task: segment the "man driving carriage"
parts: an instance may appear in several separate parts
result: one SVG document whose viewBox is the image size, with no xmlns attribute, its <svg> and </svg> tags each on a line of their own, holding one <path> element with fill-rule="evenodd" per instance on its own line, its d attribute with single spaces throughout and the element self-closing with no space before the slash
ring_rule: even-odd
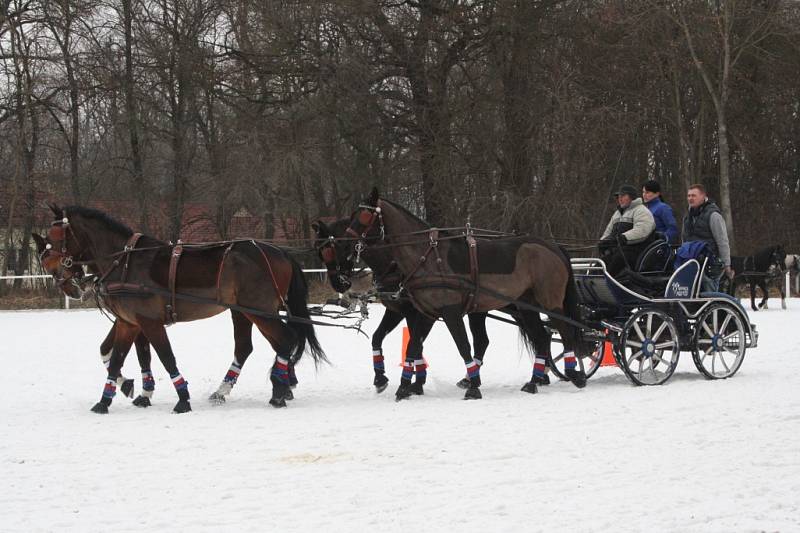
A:
<svg viewBox="0 0 800 533">
<path fill-rule="evenodd" d="M 654 218 L 650 211 L 639 197 L 637 188 L 631 185 L 623 185 L 615 194 L 617 202 L 617 208 L 611 218 L 598 244 L 600 254 L 610 275 L 615 276 L 626 268 L 633 269 L 639 256 L 654 239 L 656 226 Z"/>
</svg>

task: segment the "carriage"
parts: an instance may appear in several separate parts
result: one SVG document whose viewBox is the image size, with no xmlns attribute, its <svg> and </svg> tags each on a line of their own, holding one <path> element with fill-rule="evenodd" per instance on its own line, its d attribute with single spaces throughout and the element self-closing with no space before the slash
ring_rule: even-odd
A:
<svg viewBox="0 0 800 533">
<path fill-rule="evenodd" d="M 582 320 L 588 328 L 583 331 L 584 340 L 595 343 L 596 349 L 581 359 L 587 378 L 597 372 L 609 347 L 616 363 L 635 385 L 659 385 L 665 383 L 675 372 L 681 352 L 690 352 L 697 370 L 708 379 L 723 379 L 733 376 L 741 366 L 747 349 L 757 347 L 758 335 L 755 325 L 751 324 L 746 311 L 735 298 L 719 292 L 702 292 L 701 283 L 707 259 L 691 259 L 672 272 L 665 268 L 672 258 L 667 245 L 656 243 L 640 260 L 634 280 L 647 289 L 639 291 L 611 276 L 602 260 L 594 258 L 573 258 L 571 262 L 580 301 Z M 560 362 L 557 357 L 552 368 L 560 378 Z"/>
</svg>

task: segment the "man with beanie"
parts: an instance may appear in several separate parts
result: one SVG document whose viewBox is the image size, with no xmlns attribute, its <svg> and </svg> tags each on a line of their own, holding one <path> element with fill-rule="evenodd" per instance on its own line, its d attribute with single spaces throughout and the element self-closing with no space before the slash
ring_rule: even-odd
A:
<svg viewBox="0 0 800 533">
<path fill-rule="evenodd" d="M 653 216 L 638 195 L 637 189 L 630 185 L 623 185 L 615 194 L 618 206 L 611 218 L 602 236 L 598 246 L 609 273 L 614 276 L 626 268 L 634 269 L 639 256 L 653 240 L 656 226 Z"/>
<path fill-rule="evenodd" d="M 718 291 L 719 282 L 723 272 L 732 279 L 734 274 L 731 265 L 730 249 L 725 221 L 717 205 L 709 199 L 703 185 L 695 184 L 690 186 L 687 192 L 687 199 L 689 210 L 683 221 L 682 239 L 684 244 L 694 241 L 702 241 L 707 244 L 714 256 L 708 265 L 703 285 L 705 291 Z"/>
<path fill-rule="evenodd" d="M 662 200 L 660 183 L 655 180 L 649 180 L 642 185 L 642 198 L 646 206 L 650 211 L 653 216 L 656 226 L 656 231 L 664 235 L 668 243 L 672 244 L 677 243 L 678 234 L 678 230 L 672 208 Z"/>
</svg>

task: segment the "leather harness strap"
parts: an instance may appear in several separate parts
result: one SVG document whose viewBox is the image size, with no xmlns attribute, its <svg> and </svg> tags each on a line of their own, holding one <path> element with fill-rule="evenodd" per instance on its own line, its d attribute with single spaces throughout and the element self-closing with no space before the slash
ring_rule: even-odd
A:
<svg viewBox="0 0 800 533">
<path fill-rule="evenodd" d="M 265 262 L 267 266 L 274 289 L 285 311 L 290 315 L 289 308 L 284 299 L 280 291 L 270 262 L 267 256 L 262 247 L 257 244 L 253 239 L 252 241 L 253 245 L 258 249 Z"/>
<path fill-rule="evenodd" d="M 477 253 L 477 241 L 472 234 L 468 233 L 466 237 L 466 243 L 468 248 L 470 263 L 470 275 L 474 290 L 468 294 L 467 300 L 465 304 L 465 314 L 473 312 L 477 305 L 477 299 L 476 297 L 479 290 L 479 267 Z"/>
<path fill-rule="evenodd" d="M 178 264 L 183 251 L 183 246 L 179 240 L 178 243 L 174 247 L 170 257 L 169 276 L 168 280 L 170 295 L 171 293 L 171 303 L 167 307 L 166 320 L 165 322 L 169 324 L 177 322 L 178 319 L 176 305 L 176 280 Z"/>
<path fill-rule="evenodd" d="M 123 266 L 121 277 L 121 282 L 124 283 L 126 282 L 130 258 L 132 254 L 130 252 L 135 249 L 139 239 L 142 237 L 142 233 L 134 233 L 129 239 L 124 248 L 124 251 L 127 252 Z"/>
</svg>

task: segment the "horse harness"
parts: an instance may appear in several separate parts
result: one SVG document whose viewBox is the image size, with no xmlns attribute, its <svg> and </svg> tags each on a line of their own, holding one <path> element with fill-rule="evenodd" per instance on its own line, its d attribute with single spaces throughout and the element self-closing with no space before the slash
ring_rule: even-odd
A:
<svg viewBox="0 0 800 533">
<path fill-rule="evenodd" d="M 464 305 L 463 314 L 473 313 L 477 307 L 477 295 L 480 290 L 479 277 L 479 266 L 477 252 L 478 242 L 469 223 L 467 223 L 463 234 L 468 249 L 470 269 L 469 276 L 470 284 L 467 288 L 462 286 L 463 276 L 449 274 L 443 271 L 443 260 L 439 252 L 440 228 L 431 228 L 422 234 L 427 233 L 428 241 L 428 247 L 420 257 L 415 267 L 400 281 L 398 294 L 407 288 L 409 297 L 414 305 L 428 318 L 435 320 L 437 317 L 433 310 L 427 309 L 413 296 L 413 289 L 428 288 L 433 288 L 429 280 L 424 277 L 413 279 L 416 274 L 429 261 L 429 256 L 433 253 L 439 273 L 440 282 L 436 285 L 443 285 L 457 284 L 459 289 L 466 289 L 467 295 Z M 357 221 L 365 228 L 360 234 L 351 228 L 347 228 L 347 233 L 358 239 L 355 247 L 357 255 L 356 261 L 360 260 L 360 255 L 366 247 L 364 240 L 376 223 L 380 223 L 380 240 L 385 240 L 385 229 L 379 200 L 377 206 L 359 205 L 363 210 Z M 445 237 L 446 239 L 461 238 L 461 235 L 453 237 Z M 361 215 L 369 212 L 369 218 Z"/>
</svg>

